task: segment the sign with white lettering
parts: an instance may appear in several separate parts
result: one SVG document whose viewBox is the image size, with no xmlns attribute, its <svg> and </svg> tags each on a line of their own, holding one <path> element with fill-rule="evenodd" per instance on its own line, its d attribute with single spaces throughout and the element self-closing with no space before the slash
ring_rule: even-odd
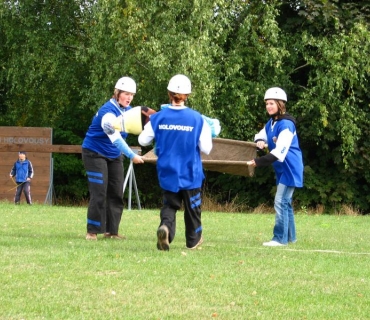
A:
<svg viewBox="0 0 370 320">
<path fill-rule="evenodd" d="M 51 139 L 49 138 L 43 138 L 23 137 L 0 137 L 0 143 L 3 144 L 50 144 Z"/>
<path fill-rule="evenodd" d="M 5 151 L 0 153 L 0 201 L 4 201 L 14 202 L 14 197 L 16 189 L 15 180 L 10 178 L 10 172 L 14 164 L 18 159 L 18 151 L 25 151 L 28 159 L 32 162 L 34 172 L 34 176 L 31 182 L 31 194 L 33 203 L 49 203 L 51 200 L 52 183 L 51 179 L 52 175 L 52 152 L 34 152 L 35 146 L 43 146 L 52 145 L 52 128 L 26 127 L 0 127 L 0 145 L 7 145 L 18 146 L 17 151 Z M 21 198 L 21 204 L 27 203 L 22 193 Z"/>
</svg>

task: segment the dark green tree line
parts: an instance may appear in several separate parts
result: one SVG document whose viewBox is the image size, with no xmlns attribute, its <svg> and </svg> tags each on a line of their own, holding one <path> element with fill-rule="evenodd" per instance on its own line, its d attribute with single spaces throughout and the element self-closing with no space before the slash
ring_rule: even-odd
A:
<svg viewBox="0 0 370 320">
<path fill-rule="evenodd" d="M 299 134 L 305 162 L 305 187 L 297 192 L 297 205 L 304 206 L 324 205 L 330 208 L 343 204 L 352 205 L 368 213 L 370 201 L 369 191 L 370 183 L 368 142 L 369 126 L 369 56 L 369 36 L 370 6 L 364 1 L 270 1 L 220 0 L 166 1 L 158 0 L 98 1 L 25 0 L 21 1 L 3 1 L 0 10 L 0 101 L 1 125 L 46 126 L 53 128 L 55 144 L 80 144 L 92 116 L 99 106 L 111 96 L 115 80 L 124 75 L 131 75 L 138 82 L 138 92 L 133 105 L 146 105 L 157 109 L 161 103 L 167 102 L 166 87 L 168 79 L 175 73 L 186 73 L 191 79 L 195 89 L 189 100 L 190 106 L 207 115 L 219 118 L 223 128 L 221 137 L 250 141 L 266 121 L 263 99 L 264 91 L 271 86 L 280 86 L 288 92 L 288 111 L 297 118 Z M 271 168 L 258 169 L 253 179 L 207 172 L 207 186 L 222 202 L 234 197 L 253 207 L 270 201 L 274 178 Z M 55 155 L 55 187 L 59 195 L 77 201 L 88 196 L 82 165 L 78 157 L 71 155 Z M 159 189 L 151 188 L 140 181 L 146 181 L 148 176 L 155 176 L 155 167 L 147 165 L 136 170 L 139 188 L 147 206 L 158 205 Z M 130 144 L 137 145 L 136 137 L 130 137 Z"/>
</svg>

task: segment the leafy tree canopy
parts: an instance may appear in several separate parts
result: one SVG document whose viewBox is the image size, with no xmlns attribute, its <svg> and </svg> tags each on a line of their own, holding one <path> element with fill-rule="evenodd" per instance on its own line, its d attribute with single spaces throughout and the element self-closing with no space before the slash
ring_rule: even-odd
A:
<svg viewBox="0 0 370 320">
<path fill-rule="evenodd" d="M 77 144 L 81 143 L 93 114 L 112 95 L 115 81 L 125 75 L 133 77 L 139 86 L 133 105 L 145 105 L 158 109 L 160 104 L 167 102 L 166 86 L 170 77 L 177 73 L 184 73 L 190 77 L 194 88 L 188 102 L 189 106 L 209 116 L 216 117 L 222 122 L 222 137 L 226 138 L 251 141 L 267 120 L 263 100 L 264 91 L 270 86 L 281 86 L 288 94 L 288 111 L 298 119 L 298 132 L 305 161 L 305 187 L 297 193 L 297 201 L 302 205 L 322 205 L 333 207 L 338 203 L 355 205 L 365 212 L 369 209 L 369 131 L 369 38 L 370 5 L 366 1 L 314 0 L 296 1 L 196 0 L 192 1 L 172 0 L 85 0 L 64 1 L 60 0 L 6 0 L 0 6 L 0 109 L 2 125 L 31 126 L 46 126 L 54 128 L 54 143 Z M 273 177 L 273 171 L 260 169 L 254 179 L 249 179 L 208 173 L 214 192 L 238 197 L 252 206 L 269 201 Z M 62 159 L 67 155 L 58 155 L 57 179 L 62 179 L 74 160 L 77 166 L 73 172 L 77 186 L 84 185 L 80 158 Z M 68 181 L 64 180 L 61 193 L 68 196 Z M 81 197 L 87 196 L 87 191 L 79 187 Z M 259 188 L 253 196 L 245 190 Z"/>
</svg>

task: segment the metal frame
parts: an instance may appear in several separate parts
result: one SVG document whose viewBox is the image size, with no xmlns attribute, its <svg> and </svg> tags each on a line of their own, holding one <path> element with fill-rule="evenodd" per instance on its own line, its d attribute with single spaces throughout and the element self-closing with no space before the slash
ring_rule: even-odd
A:
<svg viewBox="0 0 370 320">
<path fill-rule="evenodd" d="M 131 210 L 132 190 L 132 184 L 134 187 L 135 193 L 138 205 L 138 209 L 141 210 L 141 206 L 136 180 L 133 166 L 133 162 L 134 161 L 130 160 L 130 164 L 127 171 L 123 186 L 123 195 L 124 193 L 128 182 L 129 186 L 128 193 L 128 210 Z"/>
</svg>

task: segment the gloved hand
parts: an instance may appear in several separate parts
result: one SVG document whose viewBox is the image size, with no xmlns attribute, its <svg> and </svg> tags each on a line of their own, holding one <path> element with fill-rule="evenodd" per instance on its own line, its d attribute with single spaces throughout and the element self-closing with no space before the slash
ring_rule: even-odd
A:
<svg viewBox="0 0 370 320">
<path fill-rule="evenodd" d="M 155 113 L 156 113 L 156 111 L 148 107 L 143 106 L 141 107 L 142 119 L 142 130 L 144 127 L 146 123 L 149 122 L 150 118 L 151 115 Z"/>
<path fill-rule="evenodd" d="M 220 123 L 218 119 L 214 119 L 207 117 L 203 115 L 202 116 L 203 118 L 207 123 L 210 127 L 211 128 L 212 136 L 213 138 L 217 137 L 220 133 L 221 129 L 221 127 Z"/>
</svg>

